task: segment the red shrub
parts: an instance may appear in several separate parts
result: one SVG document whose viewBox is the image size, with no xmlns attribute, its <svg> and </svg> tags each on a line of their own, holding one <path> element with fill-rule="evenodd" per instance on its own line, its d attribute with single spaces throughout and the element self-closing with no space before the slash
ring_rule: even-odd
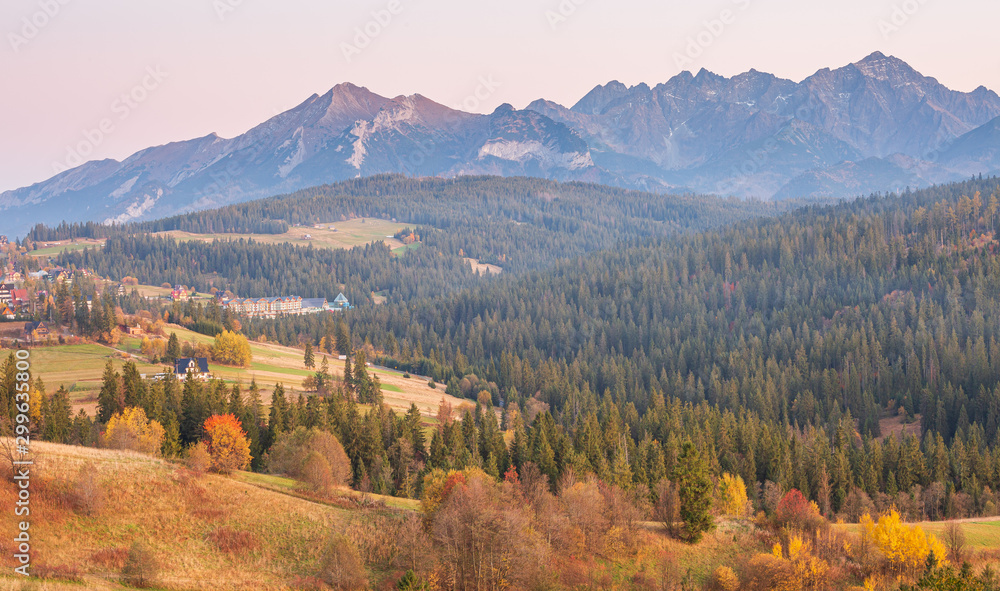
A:
<svg viewBox="0 0 1000 591">
<path fill-rule="evenodd" d="M 791 489 L 779 502 L 776 509 L 776 521 L 778 525 L 800 529 L 814 529 L 821 519 L 817 511 L 802 494 L 798 489 Z"/>
</svg>

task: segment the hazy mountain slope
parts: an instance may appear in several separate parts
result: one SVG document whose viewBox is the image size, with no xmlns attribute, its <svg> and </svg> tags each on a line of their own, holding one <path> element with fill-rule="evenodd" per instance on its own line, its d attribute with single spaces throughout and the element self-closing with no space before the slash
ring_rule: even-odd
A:
<svg viewBox="0 0 1000 591">
<path fill-rule="evenodd" d="M 900 60 L 877 52 L 859 61 L 836 69 L 824 68 L 799 83 L 754 70 L 728 78 L 705 71 L 680 73 L 662 84 L 627 86 L 616 81 L 597 86 L 569 108 L 541 98 L 522 111 L 504 104 L 489 115 L 453 110 L 418 94 L 388 98 L 351 84 L 339 85 L 229 140 L 212 135 L 145 149 L 122 161 L 93 161 L 34 185 L 0 194 L 0 233 L 21 234 L 34 222 L 144 220 L 237 202 L 361 176 L 385 173 L 446 177 L 473 174 L 520 175 L 604 183 L 653 191 L 688 191 L 763 198 L 818 194 L 840 196 L 948 181 L 998 169 L 996 117 L 1000 117 L 1000 96 L 982 87 L 968 93 L 953 91 Z"/>
</svg>

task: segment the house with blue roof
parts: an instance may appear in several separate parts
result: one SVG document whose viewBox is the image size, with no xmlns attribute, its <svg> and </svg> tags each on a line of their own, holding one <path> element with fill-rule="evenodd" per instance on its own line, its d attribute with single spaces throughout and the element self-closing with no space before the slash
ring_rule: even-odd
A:
<svg viewBox="0 0 1000 591">
<path fill-rule="evenodd" d="M 330 305 L 330 310 L 348 310 L 352 308 L 351 304 L 350 304 L 348 299 L 341 291 L 338 295 Z"/>
</svg>

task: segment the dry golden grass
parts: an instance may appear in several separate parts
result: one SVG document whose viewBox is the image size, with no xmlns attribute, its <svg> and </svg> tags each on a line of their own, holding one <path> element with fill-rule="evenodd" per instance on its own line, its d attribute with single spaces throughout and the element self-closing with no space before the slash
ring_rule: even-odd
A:
<svg viewBox="0 0 1000 591">
<path fill-rule="evenodd" d="M 313 575 L 329 532 L 342 529 L 350 512 L 230 478 L 212 475 L 197 477 L 169 462 L 138 454 L 34 442 L 37 463 L 32 482 L 31 524 L 34 571 L 70 574 L 84 583 L 84 588 L 119 588 L 116 583 L 121 555 L 135 542 L 143 542 L 158 556 L 162 569 L 161 586 L 172 589 L 291 589 L 296 578 Z M 68 500 L 76 476 L 85 464 L 95 470 L 106 497 L 103 507 L 95 516 L 77 515 Z M 9 511 L 0 522 L 1 540 L 11 540 L 17 523 Z M 16 491 L 6 478 L 0 485 L 0 504 L 11 508 Z M 0 580 L 0 589 L 21 587 L 17 579 Z M 7 542 L 2 542 L 5 566 L 13 568 Z M 64 588 L 53 582 L 48 588 Z"/>
</svg>

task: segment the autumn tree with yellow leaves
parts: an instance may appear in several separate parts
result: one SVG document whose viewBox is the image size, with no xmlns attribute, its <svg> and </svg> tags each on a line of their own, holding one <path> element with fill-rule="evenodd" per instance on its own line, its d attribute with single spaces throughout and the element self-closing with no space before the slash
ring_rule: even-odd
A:
<svg viewBox="0 0 1000 591">
<path fill-rule="evenodd" d="M 779 543 L 775 543 L 770 554 L 760 554 L 751 559 L 744 568 L 743 585 L 739 588 L 748 591 L 799 591 L 824 589 L 829 582 L 830 566 L 826 561 L 817 556 L 811 544 L 799 534 L 793 534 L 788 541 L 787 550 Z"/>
<path fill-rule="evenodd" d="M 716 503 L 719 514 L 736 517 L 743 517 L 747 514 L 749 506 L 749 501 L 746 486 L 741 476 L 724 473 L 717 484 L 716 493 Z"/>
<path fill-rule="evenodd" d="M 138 407 L 127 407 L 122 412 L 114 414 L 110 419 L 104 432 L 101 436 L 101 442 L 103 447 L 112 449 L 136 451 L 153 454 L 159 453 L 163 440 L 165 431 L 158 421 L 148 419 L 144 410 Z"/>
<path fill-rule="evenodd" d="M 926 565 L 928 557 L 933 554 L 938 564 L 946 561 L 947 552 L 943 544 L 932 535 L 928 535 L 920 526 L 903 524 L 900 513 L 893 508 L 886 514 L 881 515 L 876 523 L 868 513 L 861 518 L 863 547 L 874 547 L 879 551 L 884 561 L 884 569 L 896 576 L 911 575 L 918 573 Z"/>
<path fill-rule="evenodd" d="M 252 352 L 247 338 L 243 335 L 225 330 L 216 336 L 211 352 L 213 360 L 220 363 L 242 367 L 249 367 L 252 359 Z"/>
</svg>

